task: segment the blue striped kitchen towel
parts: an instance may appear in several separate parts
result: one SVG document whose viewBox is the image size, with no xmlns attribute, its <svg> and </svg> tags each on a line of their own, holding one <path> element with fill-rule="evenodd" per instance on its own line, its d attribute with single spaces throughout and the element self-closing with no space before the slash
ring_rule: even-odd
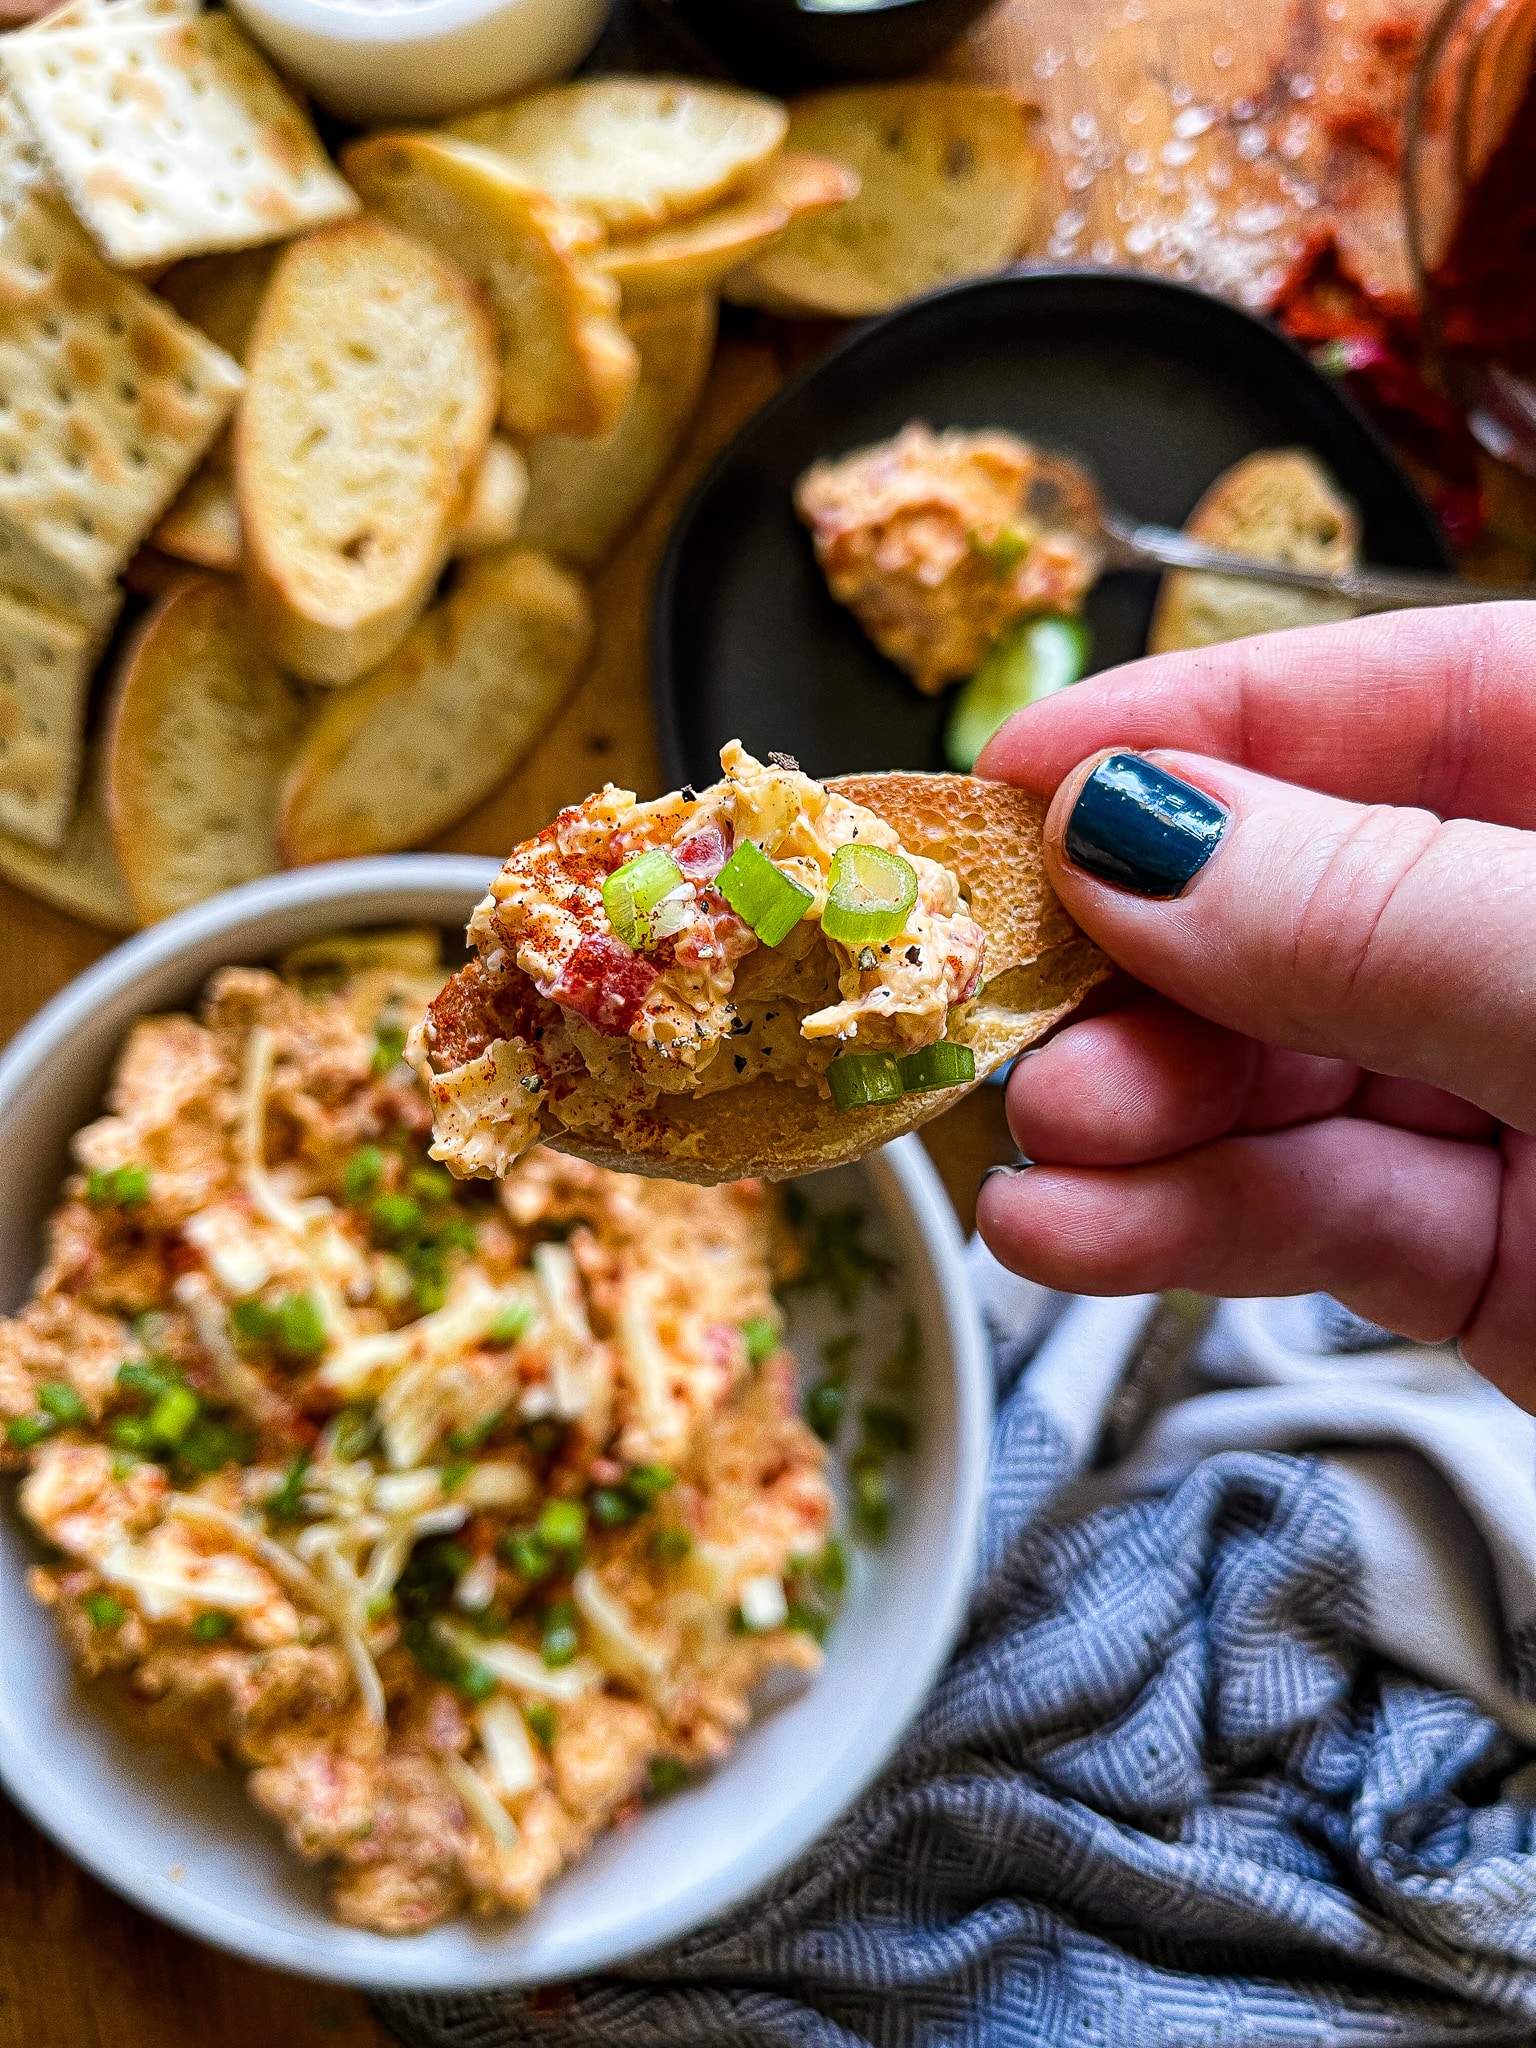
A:
<svg viewBox="0 0 1536 2048">
<path fill-rule="evenodd" d="M 890 1770 L 814 1849 L 761 1895 L 725 1919 L 612 1975 L 548 1993 L 380 2000 L 380 2015 L 410 2048 L 857 2048 L 1046 2048 L 1236 2048 L 1536 2041 L 1536 1426 L 1442 1350 L 1401 1345 L 1321 1298 L 1223 1304 L 1191 1358 L 1132 1428 L 1154 1299 L 1061 1302 L 1003 1274 L 977 1246 L 974 1271 L 997 1335 L 998 1406 L 985 1556 L 965 1640 Z"/>
</svg>

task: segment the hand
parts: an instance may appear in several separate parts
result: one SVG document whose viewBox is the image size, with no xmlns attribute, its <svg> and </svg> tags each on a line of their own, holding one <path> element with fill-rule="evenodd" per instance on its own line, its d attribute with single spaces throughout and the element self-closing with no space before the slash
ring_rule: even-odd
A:
<svg viewBox="0 0 1536 2048">
<path fill-rule="evenodd" d="M 1326 1289 L 1369 1318 L 1418 1340 L 1459 1339 L 1464 1357 L 1527 1408 L 1536 1403 L 1536 602 L 1390 615 L 1149 660 L 1083 683 L 1017 716 L 989 743 L 977 771 L 1051 797 L 1046 834 L 1050 877 L 1072 915 L 1140 986 L 1018 1062 L 1007 1091 L 1009 1122 L 1030 1169 L 989 1179 L 978 1208 L 981 1233 L 1005 1264 L 1064 1290 L 1118 1294 L 1181 1285 L 1227 1296 Z"/>
</svg>

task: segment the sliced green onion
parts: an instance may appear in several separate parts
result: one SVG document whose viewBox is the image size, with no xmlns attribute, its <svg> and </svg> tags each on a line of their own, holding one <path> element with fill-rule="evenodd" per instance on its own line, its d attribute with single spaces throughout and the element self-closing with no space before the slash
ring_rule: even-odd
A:
<svg viewBox="0 0 1536 2048">
<path fill-rule="evenodd" d="M 37 1391 L 38 1407 L 62 1425 L 80 1425 L 90 1420 L 90 1411 L 85 1401 L 71 1384 L 63 1381 L 51 1381 L 40 1384 Z"/>
<path fill-rule="evenodd" d="M 443 1205 L 453 1200 L 457 1184 L 452 1176 L 443 1168 L 430 1165 L 415 1167 L 408 1176 L 407 1184 L 410 1194 L 427 1205 Z"/>
<path fill-rule="evenodd" d="M 504 1417 L 505 1409 L 498 1408 L 471 1425 L 451 1430 L 447 1440 L 449 1449 L 461 1457 L 471 1454 L 482 1446 L 494 1432 Z"/>
<path fill-rule="evenodd" d="M 340 1411 L 329 1426 L 331 1454 L 339 1462 L 352 1462 L 363 1457 L 372 1446 L 377 1434 L 377 1419 L 372 1409 L 365 1405 L 352 1405 Z"/>
<path fill-rule="evenodd" d="M 406 1194 L 388 1193 L 378 1196 L 369 1213 L 374 1237 L 384 1245 L 397 1245 L 415 1236 L 420 1231 L 424 1218 L 419 1204 Z"/>
<path fill-rule="evenodd" d="M 110 1422 L 107 1433 L 109 1441 L 116 1450 L 135 1455 L 147 1455 L 155 1448 L 156 1439 L 148 1418 L 134 1416 L 117 1416 Z M 8 1440 L 14 1444 L 17 1424 L 13 1423 L 7 1431 Z"/>
<path fill-rule="evenodd" d="M 385 1155 L 377 1146 L 365 1146 L 353 1153 L 343 1169 L 342 1184 L 344 1196 L 349 1205 L 356 1206 L 366 1202 L 379 1192 L 384 1175 Z"/>
<path fill-rule="evenodd" d="M 813 894 L 781 871 L 752 841 L 742 841 L 717 877 L 714 886 L 766 947 L 778 946 L 801 920 L 814 900 Z"/>
<path fill-rule="evenodd" d="M 888 1053 L 844 1053 L 834 1060 L 825 1071 L 835 1108 L 841 1111 L 899 1100 L 905 1092 L 897 1060 Z"/>
<path fill-rule="evenodd" d="M 57 1426 L 53 1418 L 41 1414 L 33 1416 L 22 1416 L 11 1419 L 6 1425 L 6 1442 L 11 1449 L 28 1450 L 34 1448 L 52 1434 Z"/>
<path fill-rule="evenodd" d="M 172 1446 L 178 1445 L 199 1415 L 200 1404 L 196 1395 L 184 1385 L 176 1385 L 167 1389 L 156 1402 L 147 1419 L 150 1433 L 158 1442 Z"/>
<path fill-rule="evenodd" d="M 552 1605 L 545 1613 L 540 1648 L 541 1657 L 547 1667 L 558 1668 L 573 1661 L 580 1647 L 576 1608 L 572 1602 L 562 1600 Z"/>
<path fill-rule="evenodd" d="M 1030 533 L 1011 525 L 1004 525 L 992 539 L 988 540 L 978 533 L 970 535 L 972 549 L 986 559 L 1000 578 L 1008 576 L 1025 559 L 1033 543 Z"/>
<path fill-rule="evenodd" d="M 637 950 L 649 950 L 664 933 L 655 930 L 655 914 L 666 898 L 683 885 L 686 879 L 680 866 L 663 848 L 652 848 L 630 859 L 603 881 L 602 890 L 604 909 L 613 932 L 625 944 Z M 680 921 L 668 920 L 671 932 L 680 928 Z"/>
<path fill-rule="evenodd" d="M 823 932 L 831 939 L 851 946 L 876 945 L 899 934 L 917 897 L 918 882 L 915 868 L 903 857 L 879 847 L 852 842 L 837 849 L 831 863 L 827 900 L 821 918 Z"/>
<path fill-rule="evenodd" d="M 815 1435 L 829 1445 L 836 1438 L 846 1407 L 846 1388 L 835 1381 L 823 1381 L 810 1391 L 805 1400 L 805 1420 Z"/>
<path fill-rule="evenodd" d="M 237 1338 L 244 1343 L 255 1345 L 272 1343 L 277 1333 L 278 1323 L 277 1312 L 260 1299 L 252 1298 L 236 1302 L 230 1313 L 230 1321 Z M 126 1365 L 119 1373 L 120 1381 L 129 1369 Z"/>
<path fill-rule="evenodd" d="M 402 1059 L 406 1041 L 406 1032 L 398 1026 L 386 1025 L 377 1028 L 371 1066 L 372 1073 L 379 1078 L 385 1075 Z"/>
<path fill-rule="evenodd" d="M 461 1662 L 454 1683 L 461 1695 L 473 1703 L 479 1703 L 489 1698 L 498 1690 L 499 1680 L 487 1665 L 474 1658 L 464 1658 Z"/>
<path fill-rule="evenodd" d="M 119 1366 L 116 1376 L 117 1384 L 125 1390 L 153 1399 L 164 1393 L 169 1387 L 179 1383 L 175 1370 L 168 1361 L 158 1360 L 152 1362 L 129 1360 Z"/>
<path fill-rule="evenodd" d="M 526 1725 L 536 1741 L 546 1749 L 552 1746 L 558 1731 L 558 1719 L 554 1709 L 547 1702 L 531 1701 L 523 1704 L 522 1711 Z"/>
<path fill-rule="evenodd" d="M 762 1364 L 780 1348 L 780 1335 L 776 1323 L 768 1317 L 753 1317 L 742 1325 L 742 1333 L 746 1344 L 749 1363 L 753 1368 Z"/>
<path fill-rule="evenodd" d="M 439 1481 L 441 1490 L 445 1495 L 450 1494 L 463 1484 L 473 1470 L 473 1462 L 470 1458 L 460 1457 L 449 1461 L 441 1468 Z"/>
<path fill-rule="evenodd" d="M 671 1489 L 677 1482 L 677 1474 L 670 1468 L 661 1464 L 649 1464 L 633 1468 L 626 1477 L 625 1486 L 630 1495 L 644 1506 L 649 1508 L 661 1493 Z"/>
<path fill-rule="evenodd" d="M 488 1342 L 498 1345 L 512 1345 L 521 1340 L 533 1324 L 536 1312 L 529 1303 L 517 1303 L 500 1311 L 486 1333 Z"/>
<path fill-rule="evenodd" d="M 975 1078 L 975 1056 L 969 1047 L 949 1041 L 940 1041 L 900 1058 L 897 1063 L 904 1090 L 909 1093 L 931 1091 L 972 1082 Z"/>
<path fill-rule="evenodd" d="M 676 1758 L 657 1754 L 651 1758 L 648 1765 L 647 1799 L 662 1799 L 681 1790 L 689 1783 L 691 1775 L 686 1765 Z"/>
<path fill-rule="evenodd" d="M 325 1327 L 319 1308 L 313 1297 L 306 1293 L 292 1293 L 284 1296 L 277 1305 L 275 1316 L 277 1341 L 283 1351 L 293 1357 L 310 1357 L 325 1349 L 327 1339 Z"/>
<path fill-rule="evenodd" d="M 687 1530 L 677 1525 L 667 1524 L 654 1529 L 650 1537 L 648 1546 L 651 1554 L 656 1561 L 665 1565 L 680 1563 L 690 1555 L 692 1548 L 692 1538 Z"/>
<path fill-rule="evenodd" d="M 177 1447 L 177 1458 L 180 1463 L 205 1474 L 220 1471 L 230 1464 L 247 1464 L 254 1458 L 256 1446 L 252 1433 L 236 1424 L 202 1414 L 191 1426 Z"/>
<path fill-rule="evenodd" d="M 587 1512 L 581 1502 L 565 1499 L 547 1501 L 537 1520 L 535 1532 L 539 1539 L 552 1550 L 559 1552 L 571 1552 L 580 1546 L 586 1534 Z"/>
<path fill-rule="evenodd" d="M 286 1471 L 281 1487 L 268 1503 L 268 1513 L 280 1520 L 294 1520 L 300 1515 L 302 1493 L 311 1462 L 310 1452 L 306 1449 L 300 1452 Z"/>
<path fill-rule="evenodd" d="M 1092 641 L 1084 620 L 1048 614 L 1024 621 L 999 640 L 955 697 L 945 729 L 945 754 L 952 768 L 969 773 L 988 740 L 1016 712 L 1079 680 L 1087 669 Z"/>
<path fill-rule="evenodd" d="M 626 1493 L 612 1487 L 600 1487 L 591 1495 L 591 1510 L 593 1518 L 601 1527 L 610 1528 L 623 1527 L 634 1521 L 642 1510 Z"/>
<path fill-rule="evenodd" d="M 234 1625 L 233 1617 L 226 1612 L 215 1610 L 209 1610 L 197 1615 L 191 1626 L 191 1635 L 198 1641 L 207 1643 L 222 1640 L 232 1632 Z"/>
<path fill-rule="evenodd" d="M 94 1629 L 101 1630 L 118 1627 L 126 1618 L 127 1610 L 123 1603 L 108 1593 L 98 1591 L 88 1596 L 83 1604 L 87 1615 Z"/>
<path fill-rule="evenodd" d="M 93 1207 L 112 1206 L 126 1208 L 138 1206 L 147 1201 L 150 1191 L 150 1178 L 147 1168 L 137 1165 L 125 1165 L 111 1170 L 90 1172 L 87 1176 L 86 1199 Z"/>
<path fill-rule="evenodd" d="M 532 1530 L 505 1533 L 497 1543 L 498 1555 L 524 1579 L 535 1583 L 552 1573 L 555 1560 L 547 1545 Z"/>
</svg>

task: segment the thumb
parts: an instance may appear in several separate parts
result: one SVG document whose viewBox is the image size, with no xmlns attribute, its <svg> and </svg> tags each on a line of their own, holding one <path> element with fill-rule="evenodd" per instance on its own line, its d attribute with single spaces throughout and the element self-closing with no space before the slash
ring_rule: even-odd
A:
<svg viewBox="0 0 1536 2048">
<path fill-rule="evenodd" d="M 1536 834 L 1470 820 L 1443 821 L 1427 810 L 1350 804 L 1196 755 L 1159 751 L 1102 753 L 1080 764 L 1055 793 L 1045 827 L 1051 882 L 1075 919 L 1129 973 L 1197 1014 L 1254 1038 L 1446 1088 L 1524 1131 L 1536 1128 Z"/>
</svg>

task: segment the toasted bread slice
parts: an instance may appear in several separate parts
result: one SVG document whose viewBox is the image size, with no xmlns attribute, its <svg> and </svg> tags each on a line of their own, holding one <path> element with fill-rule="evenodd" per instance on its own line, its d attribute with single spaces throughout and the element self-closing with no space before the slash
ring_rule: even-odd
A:
<svg viewBox="0 0 1536 2048">
<path fill-rule="evenodd" d="M 528 451 L 529 490 L 518 538 L 585 569 L 597 568 L 655 490 L 668 469 L 699 402 L 713 358 L 717 309 L 711 296 L 697 295 L 638 307 L 624 319 L 640 356 L 640 379 L 630 405 L 615 431 L 601 443 L 552 436 L 535 442 Z"/>
<path fill-rule="evenodd" d="M 426 842 L 469 810 L 509 774 L 547 725 L 575 680 L 590 642 L 591 622 L 585 592 L 577 580 L 535 551 L 512 549 L 474 557 L 458 573 L 453 591 L 425 615 L 403 645 L 373 674 L 328 704 L 293 765 L 282 800 L 281 839 L 285 858 L 295 864 L 385 851 Z"/>
<path fill-rule="evenodd" d="M 742 189 L 711 210 L 639 237 L 610 244 L 596 260 L 622 287 L 626 307 L 717 289 L 728 275 L 771 245 L 795 218 L 842 204 L 858 194 L 858 179 L 852 171 L 829 159 L 782 151 L 752 175 Z"/>
<path fill-rule="evenodd" d="M 1258 452 L 1228 469 L 1206 492 L 1186 523 L 1186 531 L 1209 544 L 1264 560 L 1331 574 L 1356 565 L 1360 528 L 1357 516 L 1315 457 L 1301 448 Z M 1147 651 L 1153 654 L 1198 647 L 1299 626 L 1339 621 L 1355 615 L 1349 603 L 1322 594 L 1179 570 L 1163 577 L 1148 634 Z"/>
<path fill-rule="evenodd" d="M 812 94 L 791 103 L 787 147 L 843 163 L 861 182 L 857 196 L 830 211 L 797 221 L 766 251 L 726 281 L 725 296 L 732 301 L 783 313 L 855 317 L 882 311 L 943 283 L 996 271 L 1020 254 L 1036 221 L 1042 187 L 1042 158 L 1035 111 L 1001 89 L 921 80 L 910 84 L 850 88 Z"/>
<path fill-rule="evenodd" d="M 595 217 L 563 207 L 524 181 L 504 158 L 483 147 L 447 136 L 420 132 L 372 136 L 350 146 L 343 158 L 346 173 L 373 211 L 452 258 L 484 290 L 499 320 L 502 354 L 501 425 L 524 440 L 552 432 L 596 439 L 613 429 L 629 401 L 639 369 L 634 350 L 618 321 L 619 287 L 590 261 L 604 237 Z"/>
<path fill-rule="evenodd" d="M 319 232 L 289 247 L 277 266 L 249 343 L 247 389 L 235 429 L 235 472 L 245 576 L 262 634 L 273 656 L 296 676 L 329 684 L 347 682 L 380 663 L 405 636 L 431 595 L 494 424 L 501 382 L 495 323 L 481 293 L 444 257 L 382 220 L 366 218 Z"/>
<path fill-rule="evenodd" d="M 453 537 L 452 553 L 463 556 L 507 545 L 516 537 L 529 490 L 528 468 L 522 453 L 508 440 L 493 435 L 477 471 L 468 502 Z"/>
<path fill-rule="evenodd" d="M 108 717 L 106 801 L 113 842 L 137 914 L 145 924 L 278 867 L 277 812 L 281 782 L 311 715 L 305 694 L 264 654 L 238 583 L 209 576 L 188 576 L 172 589 L 145 622 L 118 672 Z"/>
<path fill-rule="evenodd" d="M 548 1090 L 539 1098 L 542 1142 L 613 1169 L 706 1184 L 757 1176 L 778 1180 L 850 1162 L 942 1113 L 973 1085 L 1056 1025 L 1110 969 L 1110 964 L 1074 924 L 1048 884 L 1043 855 L 1043 805 L 1008 786 L 960 776 L 894 773 L 840 778 L 827 789 L 873 811 L 892 827 L 907 851 L 942 863 L 954 873 L 985 938 L 982 987 L 970 1001 L 949 1009 L 944 1035 L 974 1052 L 975 1081 L 947 1089 L 907 1094 L 897 1102 L 841 1112 L 814 1088 L 764 1074 L 712 1093 L 663 1093 L 653 1100 L 591 1084 Z M 474 967 L 463 972 L 453 993 L 471 1010 L 477 1001 Z"/>
<path fill-rule="evenodd" d="M 784 139 L 787 115 L 779 102 L 754 94 L 687 79 L 605 76 L 530 93 L 447 123 L 449 132 L 502 153 L 526 181 L 558 201 L 591 211 L 615 233 L 636 233 L 704 209 L 777 151 Z"/>
<path fill-rule="evenodd" d="M 151 535 L 152 544 L 163 555 L 210 570 L 235 573 L 241 562 L 241 531 L 228 436 L 220 438 Z M 527 465 L 517 448 L 504 438 L 492 435 L 475 475 L 468 502 L 451 539 L 451 554 L 465 555 L 508 544 L 515 536 L 529 489 Z"/>
<path fill-rule="evenodd" d="M 115 854 L 102 800 L 101 747 L 88 745 L 78 801 L 63 841 L 56 849 L 43 849 L 9 833 L 0 832 L 0 875 L 35 897 L 69 913 L 102 930 L 125 933 L 137 928 L 138 918 Z"/>
</svg>

